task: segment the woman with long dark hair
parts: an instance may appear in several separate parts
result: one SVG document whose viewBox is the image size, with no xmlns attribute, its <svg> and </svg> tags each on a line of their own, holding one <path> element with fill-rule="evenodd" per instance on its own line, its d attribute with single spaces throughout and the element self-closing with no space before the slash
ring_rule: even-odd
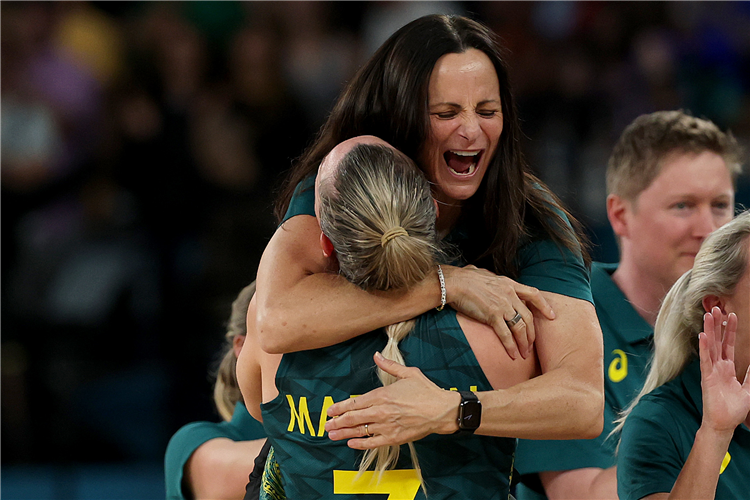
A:
<svg viewBox="0 0 750 500">
<path fill-rule="evenodd" d="M 507 71 L 495 34 L 481 24 L 464 17 L 431 15 L 413 21 L 396 32 L 361 69 L 344 90 L 315 142 L 297 163 L 276 208 L 282 223 L 263 254 L 258 274 L 256 327 L 261 346 L 268 352 L 282 353 L 333 345 L 375 329 L 409 319 L 446 304 L 471 317 L 493 327 L 511 357 L 526 356 L 534 342 L 544 374 L 516 389 L 479 393 L 484 416 L 476 431 L 482 434 L 542 438 L 576 438 L 597 436 L 601 429 L 602 400 L 601 336 L 588 284 L 588 257 L 575 220 L 564 210 L 555 196 L 530 172 L 519 149 L 520 131 Z M 432 192 L 439 205 L 437 235 L 456 249 L 455 266 L 444 265 L 404 292 L 366 292 L 326 270 L 317 248 L 320 230 L 315 218 L 312 188 L 320 161 L 337 144 L 356 135 L 377 135 L 413 159 L 432 184 Z M 333 407 L 329 414 L 348 414 L 328 424 L 332 439 L 361 437 L 366 423 L 376 436 L 349 444 L 362 447 L 404 443 L 434 432 L 447 433 L 459 430 L 458 409 L 468 407 L 457 392 L 442 391 L 411 369 L 396 374 L 409 379 Z M 393 419 L 394 411 L 405 419 Z"/>
</svg>

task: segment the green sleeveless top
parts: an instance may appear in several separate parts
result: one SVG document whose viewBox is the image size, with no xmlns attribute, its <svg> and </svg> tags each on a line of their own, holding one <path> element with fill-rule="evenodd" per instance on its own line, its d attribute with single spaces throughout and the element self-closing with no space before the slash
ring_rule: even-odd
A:
<svg viewBox="0 0 750 500">
<path fill-rule="evenodd" d="M 381 386 L 372 357 L 375 351 L 382 351 L 386 343 L 384 331 L 378 330 L 331 347 L 283 355 L 277 374 L 278 397 L 262 406 L 264 426 L 273 445 L 287 499 L 354 499 L 381 498 L 389 492 L 391 499 L 424 499 L 407 447 L 403 445 L 397 468 L 384 473 L 379 484 L 371 471 L 356 479 L 359 464 L 363 452 L 348 448 L 345 441 L 330 441 L 324 429 L 327 408 L 334 403 Z M 458 498 L 508 499 L 516 439 L 479 436 L 431 435 L 414 443 L 430 500 Z M 419 367 L 428 378 L 444 389 L 487 391 L 492 389 L 457 322 L 455 311 L 446 309 L 440 312 L 432 311 L 419 317 L 413 331 L 399 344 L 407 365 Z"/>
</svg>

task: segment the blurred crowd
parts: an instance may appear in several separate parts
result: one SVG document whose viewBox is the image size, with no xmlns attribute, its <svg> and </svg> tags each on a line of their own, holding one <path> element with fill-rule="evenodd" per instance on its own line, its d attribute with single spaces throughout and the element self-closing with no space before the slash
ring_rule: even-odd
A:
<svg viewBox="0 0 750 500">
<path fill-rule="evenodd" d="M 606 162 L 615 140 L 633 117 L 656 110 L 683 108 L 731 130 L 746 147 L 750 144 L 750 2 L 21 2 L 0 2 L 2 20 L 2 421 L 3 463 L 161 459 L 169 436 L 186 421 L 218 419 L 211 408 L 209 370 L 215 362 L 232 299 L 254 277 L 262 250 L 276 227 L 271 201 L 285 173 L 319 128 L 342 85 L 393 31 L 412 19 L 431 12 L 463 13 L 480 19 L 498 32 L 506 45 L 525 135 L 525 154 L 534 169 L 586 224 L 591 231 L 596 259 L 614 261 L 617 257 L 604 210 Z M 748 199 L 743 177 L 737 200 Z"/>
</svg>

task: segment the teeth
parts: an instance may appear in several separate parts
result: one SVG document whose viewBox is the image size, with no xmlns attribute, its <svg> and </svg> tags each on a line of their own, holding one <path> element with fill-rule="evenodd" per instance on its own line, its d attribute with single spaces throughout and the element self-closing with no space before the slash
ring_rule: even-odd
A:
<svg viewBox="0 0 750 500">
<path fill-rule="evenodd" d="M 459 156 L 463 156 L 467 157 L 472 156 L 477 156 L 479 153 L 479 151 L 472 151 L 474 152 L 466 151 L 459 151 L 451 150 L 451 153 L 455 154 Z"/>
<path fill-rule="evenodd" d="M 468 170 L 467 171 L 462 173 L 458 172 L 453 169 L 449 167 L 448 167 L 450 171 L 454 173 L 455 175 L 464 176 L 468 176 L 474 173 L 474 172 L 476 168 L 476 163 L 472 163 Z"/>
</svg>

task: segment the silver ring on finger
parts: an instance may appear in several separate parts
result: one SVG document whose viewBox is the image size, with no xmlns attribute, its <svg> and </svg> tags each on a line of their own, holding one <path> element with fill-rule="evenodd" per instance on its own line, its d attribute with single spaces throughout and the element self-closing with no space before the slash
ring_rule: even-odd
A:
<svg viewBox="0 0 750 500">
<path fill-rule="evenodd" d="M 364 424 L 365 431 L 365 435 L 368 437 L 372 437 L 373 436 L 369 431 L 369 426 L 368 424 Z"/>
<path fill-rule="evenodd" d="M 511 328 L 513 327 L 522 320 L 522 317 L 520 313 L 516 312 L 515 316 L 511 319 L 506 321 Z"/>
</svg>

